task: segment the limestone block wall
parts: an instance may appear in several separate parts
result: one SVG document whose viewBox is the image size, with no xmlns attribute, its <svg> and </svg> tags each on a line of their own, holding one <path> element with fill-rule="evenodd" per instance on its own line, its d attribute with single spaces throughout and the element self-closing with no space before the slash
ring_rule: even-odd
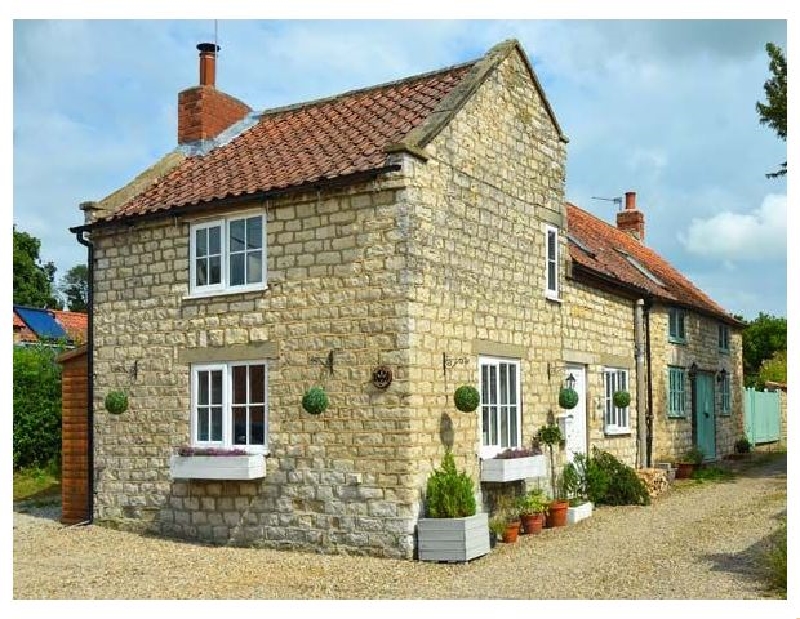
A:
<svg viewBox="0 0 800 619">
<path fill-rule="evenodd" d="M 460 384 L 478 385 L 478 355 L 504 356 L 521 359 L 522 443 L 528 447 L 550 412 L 556 412 L 562 354 L 562 303 L 545 299 L 545 221 L 563 227 L 565 148 L 519 55 L 512 53 L 495 69 L 426 149 L 431 156 L 426 162 L 409 161 L 408 187 L 401 201 L 409 206 L 411 228 L 408 259 L 409 278 L 411 424 L 414 429 L 413 474 L 421 492 L 431 468 L 438 466 L 447 445 L 452 447 L 458 465 L 479 480 L 479 413 L 462 413 L 453 408 L 452 393 Z M 566 252 L 565 237 L 560 234 L 559 269 L 562 284 Z M 449 365 L 443 368 L 443 354 Z"/>
<path fill-rule="evenodd" d="M 95 290 L 95 491 L 95 517 L 144 521 L 164 533 L 193 539 L 410 557 L 419 488 L 416 473 L 418 422 L 410 393 L 410 324 L 406 254 L 408 216 L 398 199 L 403 180 L 397 176 L 348 189 L 243 206 L 267 211 L 267 290 L 188 300 L 189 218 L 170 219 L 93 235 L 96 249 Z M 177 446 L 189 443 L 190 387 L 188 358 L 216 359 L 232 350 L 268 357 L 269 454 L 266 479 L 253 482 L 171 481 L 167 462 Z M 330 408 L 318 418 L 306 414 L 299 404 L 305 389 L 322 383 L 330 395 Z M 130 410 L 121 416 L 109 416 L 102 405 L 109 389 L 125 388 L 130 394 Z M 395 380 L 385 392 L 371 386 L 371 371 L 380 363 L 392 367 Z M 334 375 L 329 376 L 321 361 L 334 350 Z"/>
<path fill-rule="evenodd" d="M 688 369 L 694 361 L 701 371 L 716 372 L 724 368 L 731 378 L 731 415 L 720 416 L 721 393 L 715 380 L 716 457 L 721 458 L 733 452 L 735 440 L 743 433 L 743 414 L 741 390 L 743 383 L 741 330 L 730 327 L 730 352 L 721 352 L 718 347 L 718 321 L 691 311 L 687 312 L 685 326 L 686 344 L 676 344 L 668 341 L 668 307 L 657 305 L 651 309 L 651 345 L 653 389 L 653 461 L 675 460 L 693 446 L 692 411 L 692 385 L 688 377 Z M 667 417 L 668 395 L 668 365 L 681 366 L 687 369 L 686 392 L 686 418 L 671 418 Z"/>
<path fill-rule="evenodd" d="M 568 279 L 566 283 L 564 317 L 564 360 L 585 365 L 587 372 L 587 423 L 589 447 L 595 446 L 611 453 L 630 466 L 636 465 L 637 408 L 639 404 L 635 358 L 635 300 L 605 291 L 597 287 L 575 279 Z M 631 402 L 628 408 L 630 423 L 630 433 L 621 435 L 606 434 L 604 418 L 604 371 L 605 367 L 628 370 L 628 390 L 631 395 Z M 646 406 L 646 400 L 641 403 Z"/>
</svg>

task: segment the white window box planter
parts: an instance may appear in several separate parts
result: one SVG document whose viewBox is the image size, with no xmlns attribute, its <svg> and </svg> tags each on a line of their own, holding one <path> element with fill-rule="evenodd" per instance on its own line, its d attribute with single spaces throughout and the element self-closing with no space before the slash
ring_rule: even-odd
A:
<svg viewBox="0 0 800 619">
<path fill-rule="evenodd" d="M 576 507 L 569 507 L 568 509 L 567 520 L 568 524 L 574 524 L 582 520 L 591 516 L 593 508 L 593 504 L 591 502 L 587 502 Z"/>
<path fill-rule="evenodd" d="M 490 549 L 488 521 L 488 513 L 478 513 L 473 516 L 461 518 L 420 518 L 418 522 L 418 558 L 422 561 L 444 561 L 465 562 L 488 553 Z"/>
<path fill-rule="evenodd" d="M 481 482 L 507 482 L 536 477 L 544 477 L 548 473 L 545 455 L 537 455 L 532 457 L 503 459 L 495 458 L 482 460 L 481 467 Z"/>
<path fill-rule="evenodd" d="M 208 479 L 231 480 L 243 480 L 263 478 L 266 474 L 266 464 L 264 454 L 250 454 L 248 455 L 224 456 L 205 456 L 199 455 L 187 456 L 173 455 L 170 460 L 170 474 L 173 479 Z"/>
</svg>

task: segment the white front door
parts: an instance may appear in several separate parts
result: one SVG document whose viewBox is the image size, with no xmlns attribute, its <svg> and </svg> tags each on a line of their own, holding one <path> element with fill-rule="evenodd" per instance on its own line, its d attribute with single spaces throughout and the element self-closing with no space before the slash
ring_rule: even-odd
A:
<svg viewBox="0 0 800 619">
<path fill-rule="evenodd" d="M 587 428 L 586 373 L 585 365 L 566 365 L 564 376 L 565 381 L 571 375 L 575 380 L 574 388 L 578 395 L 578 403 L 574 409 L 567 411 L 562 410 L 561 413 L 566 415 L 565 432 L 565 454 L 568 462 L 572 462 L 575 453 L 585 454 L 587 450 Z"/>
</svg>

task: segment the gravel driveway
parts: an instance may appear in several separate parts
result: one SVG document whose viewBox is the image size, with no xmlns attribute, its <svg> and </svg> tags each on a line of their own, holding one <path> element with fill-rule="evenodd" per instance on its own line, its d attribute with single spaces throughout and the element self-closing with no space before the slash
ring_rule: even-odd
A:
<svg viewBox="0 0 800 619">
<path fill-rule="evenodd" d="M 48 598 L 222 598 L 288 599 L 307 598 L 527 598 L 749 599 L 768 597 L 758 579 L 758 559 L 766 537 L 775 529 L 786 510 L 786 456 L 752 468 L 733 482 L 698 485 L 674 489 L 647 508 L 601 508 L 586 522 L 533 536 L 521 536 L 515 545 L 499 545 L 491 554 L 466 565 L 445 565 L 372 558 L 322 555 L 226 547 L 211 547 L 147 537 L 97 526 L 66 528 L 57 523 L 58 507 L 14 514 L 14 598 Z"/>
</svg>

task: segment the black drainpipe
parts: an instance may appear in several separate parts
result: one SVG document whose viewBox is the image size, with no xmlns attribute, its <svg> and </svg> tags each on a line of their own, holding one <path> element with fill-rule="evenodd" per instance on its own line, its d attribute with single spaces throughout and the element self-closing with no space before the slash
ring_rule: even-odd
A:
<svg viewBox="0 0 800 619">
<path fill-rule="evenodd" d="M 93 520 L 94 473 L 94 374 L 93 366 L 94 340 L 93 333 L 94 311 L 93 305 L 94 257 L 94 246 L 91 240 L 85 238 L 86 231 L 80 231 L 76 233 L 77 241 L 88 248 L 88 339 L 87 343 L 88 365 L 88 474 L 88 515 L 87 524 L 91 524 Z"/>
<path fill-rule="evenodd" d="M 647 368 L 647 394 L 648 402 L 646 414 L 646 465 L 648 468 L 652 467 L 653 429 L 653 398 L 652 375 L 650 332 L 650 310 L 653 304 L 652 299 L 645 299 L 644 311 L 645 333 L 645 349 Z"/>
</svg>

